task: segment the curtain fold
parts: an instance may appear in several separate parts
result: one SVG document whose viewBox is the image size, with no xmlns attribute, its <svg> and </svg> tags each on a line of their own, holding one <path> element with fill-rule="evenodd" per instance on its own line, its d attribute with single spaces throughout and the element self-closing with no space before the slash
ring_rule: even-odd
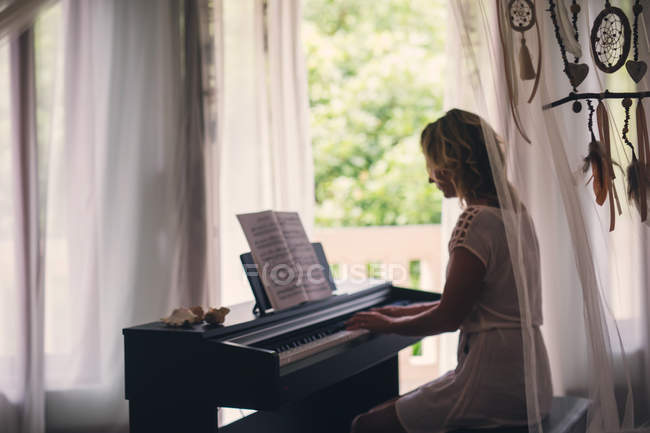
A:
<svg viewBox="0 0 650 433">
<path fill-rule="evenodd" d="M 178 287 L 185 288 L 185 296 L 179 303 L 185 305 L 200 305 L 207 306 L 209 297 L 206 275 L 207 237 L 206 185 L 205 166 L 206 127 L 204 109 L 211 109 L 204 104 L 205 87 L 204 54 L 206 45 L 211 46 L 207 27 L 200 19 L 200 14 L 209 12 L 205 6 L 207 1 L 184 1 L 184 52 L 182 104 L 183 136 L 177 146 L 175 159 L 178 182 L 176 194 L 178 198 L 179 224 L 183 231 L 179 232 L 179 247 L 174 268 Z"/>
<path fill-rule="evenodd" d="M 53 263 L 64 264 L 66 272 L 45 282 L 48 296 L 57 297 L 57 321 L 47 331 L 51 339 L 66 343 L 45 354 L 47 381 L 47 431 L 58 432 L 128 431 L 128 406 L 124 396 L 122 327 L 158 320 L 180 305 L 207 305 L 209 296 L 206 281 L 206 218 L 205 193 L 202 41 L 198 9 L 208 3 L 168 1 L 65 2 L 65 139 L 61 146 L 51 150 L 50 161 L 55 172 L 48 198 L 50 219 L 46 241 L 60 247 L 51 251 Z"/>
<path fill-rule="evenodd" d="M 309 234 L 313 224 L 314 206 L 314 179 L 310 137 L 306 73 L 300 36 L 301 2 L 286 0 L 243 0 L 223 3 L 223 82 L 223 128 L 218 150 L 220 157 L 212 171 L 220 175 L 219 204 L 219 227 L 212 240 L 220 247 L 222 300 L 225 305 L 254 299 L 238 256 L 249 249 L 235 214 L 268 209 L 298 211 Z"/>
<path fill-rule="evenodd" d="M 271 153 L 273 172 L 273 198 L 278 208 L 299 211 L 308 231 L 313 226 L 314 214 L 314 182 L 313 157 L 310 143 L 307 75 L 301 38 L 302 3 L 289 0 L 269 0 L 267 14 L 268 72 L 268 82 L 270 101 L 270 123 Z"/>
<path fill-rule="evenodd" d="M 14 314 L 2 311 L 14 319 L 14 323 L 9 323 L 9 328 L 15 333 L 17 342 L 13 351 L 4 354 L 11 362 L 0 375 L 5 392 L 0 402 L 0 413 L 4 415 L 0 420 L 1 429 L 23 433 L 43 431 L 44 425 L 43 323 L 43 248 L 39 201 L 38 165 L 36 131 L 34 57 L 34 30 L 27 30 L 10 37 L 10 78 L 13 84 L 11 88 L 11 109 L 14 194 L 14 232 L 16 288 L 14 292 L 9 291 L 7 298 L 13 304 Z"/>
</svg>

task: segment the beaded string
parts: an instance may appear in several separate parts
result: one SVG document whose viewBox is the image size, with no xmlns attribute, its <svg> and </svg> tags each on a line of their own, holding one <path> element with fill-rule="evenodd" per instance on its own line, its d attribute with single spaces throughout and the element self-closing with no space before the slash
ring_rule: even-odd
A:
<svg viewBox="0 0 650 433">
<path fill-rule="evenodd" d="M 561 37 L 558 22 L 557 23 L 556 6 L 554 0 L 549 0 L 549 10 L 550 14 L 554 28 L 554 31 L 556 39 L 560 48 L 560 51 L 564 66 L 564 71 L 567 76 L 569 76 L 568 67 L 568 61 L 565 47 Z M 574 92 L 578 89 L 574 87 Z"/>
<path fill-rule="evenodd" d="M 634 56 L 634 61 L 638 61 L 639 57 L 638 42 L 638 20 L 639 16 L 643 9 L 643 7 L 640 3 L 640 0 L 636 0 L 633 9 L 634 16 L 633 31 L 633 47 L 634 51 L 633 58 Z"/>
<path fill-rule="evenodd" d="M 595 136 L 593 129 L 593 115 L 595 111 L 593 104 L 591 99 L 587 99 L 587 103 L 589 112 L 588 119 L 588 128 L 591 134 L 591 137 L 592 141 L 596 141 Z"/>
<path fill-rule="evenodd" d="M 629 131 L 630 109 L 632 102 L 631 98 L 626 98 L 622 100 L 622 104 L 625 109 L 625 116 L 624 125 L 622 131 L 622 137 L 626 145 L 630 147 L 632 151 L 633 159 L 636 159 L 636 155 L 634 147 L 627 135 Z"/>
<path fill-rule="evenodd" d="M 577 0 L 572 0 L 571 8 L 572 16 L 572 23 L 574 30 L 575 39 L 579 42 L 578 21 L 578 15 L 581 9 L 579 3 L 578 5 Z M 579 63 L 579 56 L 575 56 L 574 63 Z"/>
<path fill-rule="evenodd" d="M 571 8 L 572 18 L 572 24 L 574 31 L 574 35 L 577 42 L 579 42 L 578 19 L 578 15 L 581 9 L 579 3 L 578 5 L 577 0 L 572 0 Z M 572 108 L 575 113 L 579 113 L 582 109 L 582 105 L 579 101 L 575 101 Z M 575 55 L 574 63 L 577 64 L 579 63 L 580 57 Z M 573 86 L 574 92 L 577 92 L 577 86 Z M 592 136 L 593 138 L 593 131 Z"/>
</svg>

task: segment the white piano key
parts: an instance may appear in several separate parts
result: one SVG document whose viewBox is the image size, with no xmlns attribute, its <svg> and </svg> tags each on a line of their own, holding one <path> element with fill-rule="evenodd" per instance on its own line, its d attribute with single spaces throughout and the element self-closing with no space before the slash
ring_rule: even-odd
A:
<svg viewBox="0 0 650 433">
<path fill-rule="evenodd" d="M 282 366 L 310 356 L 336 346 L 350 341 L 369 333 L 369 331 L 364 329 L 359 329 L 357 330 L 344 330 L 289 349 L 279 353 L 280 362 L 280 366 Z"/>
</svg>

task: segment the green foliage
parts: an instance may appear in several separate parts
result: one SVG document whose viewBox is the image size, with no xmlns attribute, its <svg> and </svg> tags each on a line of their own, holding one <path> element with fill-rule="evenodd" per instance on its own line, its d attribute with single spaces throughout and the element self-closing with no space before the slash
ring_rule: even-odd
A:
<svg viewBox="0 0 650 433">
<path fill-rule="evenodd" d="M 311 111 L 311 128 L 315 166 L 316 200 L 316 224 L 320 226 L 356 226 L 436 223 L 440 221 L 441 193 L 429 183 L 419 145 L 419 134 L 426 124 L 442 115 L 444 63 L 445 8 L 442 0 L 305 0 L 303 38 L 306 51 Z"/>
<path fill-rule="evenodd" d="M 416 289 L 420 289 L 421 271 L 421 264 L 420 260 L 412 260 L 409 263 L 410 287 Z"/>
</svg>

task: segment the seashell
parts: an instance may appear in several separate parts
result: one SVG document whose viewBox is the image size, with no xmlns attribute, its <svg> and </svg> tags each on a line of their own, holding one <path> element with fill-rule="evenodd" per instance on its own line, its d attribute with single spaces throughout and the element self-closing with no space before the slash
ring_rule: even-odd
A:
<svg viewBox="0 0 650 433">
<path fill-rule="evenodd" d="M 190 309 L 184 308 L 178 308 L 173 310 L 172 314 L 166 318 L 162 318 L 161 321 L 167 325 L 173 327 L 178 327 L 189 326 L 197 322 L 197 315 L 193 313 Z"/>
<path fill-rule="evenodd" d="M 225 320 L 225 316 L 230 312 L 230 309 L 226 307 L 221 307 L 217 309 L 215 308 L 210 308 L 206 314 L 204 318 L 207 323 L 214 325 L 219 324 L 223 324 Z"/>
<path fill-rule="evenodd" d="M 191 309 L 189 310 L 197 316 L 195 323 L 199 323 L 203 321 L 204 319 L 204 311 L 202 307 L 200 306 L 195 306 L 190 308 Z"/>
</svg>

